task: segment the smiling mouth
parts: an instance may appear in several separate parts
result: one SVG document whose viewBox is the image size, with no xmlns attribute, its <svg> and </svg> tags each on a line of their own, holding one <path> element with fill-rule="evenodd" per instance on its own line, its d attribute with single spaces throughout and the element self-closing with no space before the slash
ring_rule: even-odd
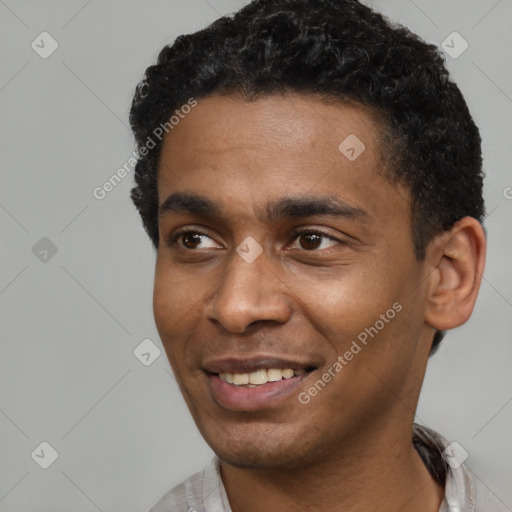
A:
<svg viewBox="0 0 512 512">
<path fill-rule="evenodd" d="M 269 383 L 272 383 L 290 379 L 294 377 L 301 377 L 316 369 L 316 367 L 310 366 L 312 367 L 295 369 L 289 368 L 263 368 L 252 372 L 244 373 L 239 373 L 221 372 L 217 373 L 211 372 L 207 372 L 208 374 L 217 376 L 224 382 L 240 388 L 253 388 L 262 386 Z"/>
<path fill-rule="evenodd" d="M 275 406 L 297 391 L 304 381 L 318 366 L 302 362 L 262 356 L 249 358 L 227 358 L 205 363 L 203 370 L 207 378 L 208 386 L 213 400 L 224 409 L 235 411 L 253 411 L 265 409 Z"/>
</svg>

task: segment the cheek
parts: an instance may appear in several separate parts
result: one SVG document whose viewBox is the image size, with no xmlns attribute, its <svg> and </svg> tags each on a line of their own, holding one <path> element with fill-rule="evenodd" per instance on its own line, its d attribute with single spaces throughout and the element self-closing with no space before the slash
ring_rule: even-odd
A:
<svg viewBox="0 0 512 512">
<path fill-rule="evenodd" d="M 178 380 L 182 374 L 189 375 L 197 371 L 196 350 L 192 349 L 194 336 L 200 326 L 204 324 L 204 304 L 207 296 L 212 290 L 215 283 L 212 276 L 183 271 L 174 267 L 161 259 L 156 265 L 153 292 L 153 313 L 157 329 L 163 346 L 170 364 Z"/>
<path fill-rule="evenodd" d="M 193 297 L 189 286 L 175 279 L 171 279 L 169 273 L 165 272 L 157 265 L 153 293 L 153 313 L 157 329 L 171 366 L 176 370 L 176 363 L 180 356 L 179 344 L 186 332 L 190 327 L 190 318 L 193 313 Z"/>
<path fill-rule="evenodd" d="M 196 310 L 194 306 L 201 302 L 208 290 L 205 279 L 200 276 L 193 276 L 172 267 L 157 260 L 154 283 L 153 294 L 153 311 L 156 323 L 158 328 L 162 327 L 172 331 L 181 330 L 183 325 L 190 321 Z"/>
<path fill-rule="evenodd" d="M 387 280 L 383 279 L 383 273 L 379 271 L 373 273 L 370 267 L 354 264 L 322 276 L 314 275 L 296 276 L 292 285 L 296 295 L 307 309 L 304 314 L 310 317 L 310 321 L 314 322 L 316 328 L 330 340 L 337 340 L 341 343 L 348 342 L 361 331 L 373 324 L 390 308 L 397 299 L 392 276 Z"/>
</svg>

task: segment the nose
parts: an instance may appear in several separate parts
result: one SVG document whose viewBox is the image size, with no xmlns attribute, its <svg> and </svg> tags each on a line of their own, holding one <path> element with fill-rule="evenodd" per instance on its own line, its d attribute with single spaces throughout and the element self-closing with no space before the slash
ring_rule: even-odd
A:
<svg viewBox="0 0 512 512">
<path fill-rule="evenodd" d="M 268 259 L 263 252 L 253 263 L 248 263 L 235 252 L 228 263 L 225 272 L 221 277 L 206 308 L 205 314 L 209 320 L 218 321 L 228 332 L 241 334 L 245 332 L 252 323 L 267 321 L 283 324 L 289 319 L 292 311 L 290 295 L 285 283 L 278 275 L 278 271 L 271 268 L 272 263 Z"/>
</svg>

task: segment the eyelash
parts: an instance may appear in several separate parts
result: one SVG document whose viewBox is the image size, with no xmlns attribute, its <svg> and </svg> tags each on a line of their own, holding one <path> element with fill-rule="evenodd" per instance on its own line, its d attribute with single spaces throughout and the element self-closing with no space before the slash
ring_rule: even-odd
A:
<svg viewBox="0 0 512 512">
<path fill-rule="evenodd" d="M 311 229 L 299 229 L 293 230 L 290 234 L 290 238 L 294 241 L 299 238 L 303 235 L 317 235 L 325 238 L 331 241 L 337 242 L 340 245 L 344 245 L 345 242 L 323 232 L 319 230 Z M 320 251 L 315 249 L 308 251 L 305 249 L 302 250 L 309 252 L 322 252 L 326 250 Z M 330 249 L 332 248 L 327 248 Z"/>
<path fill-rule="evenodd" d="M 293 230 L 289 235 L 293 242 L 298 238 L 303 235 L 318 235 L 332 241 L 336 242 L 341 245 L 346 245 L 346 242 L 343 241 L 325 233 L 319 230 L 309 229 L 299 229 L 301 228 Z M 206 236 L 209 238 L 211 238 L 209 234 L 201 229 L 195 228 L 194 230 L 186 229 L 170 236 L 168 240 L 168 246 L 178 245 L 178 239 L 184 235 L 189 234 L 196 234 Z M 196 249 L 189 249 L 182 247 L 179 248 L 181 249 L 190 251 L 194 251 Z M 315 249 L 308 251 L 305 248 L 304 251 L 309 252 L 320 252 Z"/>
</svg>

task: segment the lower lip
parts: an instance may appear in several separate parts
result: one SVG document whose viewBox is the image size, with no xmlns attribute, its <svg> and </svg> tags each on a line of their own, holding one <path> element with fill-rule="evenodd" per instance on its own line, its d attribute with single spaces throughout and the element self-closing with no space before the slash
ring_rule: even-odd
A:
<svg viewBox="0 0 512 512">
<path fill-rule="evenodd" d="M 296 393 L 302 382 L 310 373 L 307 373 L 303 375 L 268 383 L 250 388 L 237 386 L 223 381 L 218 375 L 212 374 L 207 374 L 210 390 L 215 401 L 221 406 L 227 409 L 239 411 L 252 411 L 272 406 L 284 400 L 292 394 Z"/>
</svg>

